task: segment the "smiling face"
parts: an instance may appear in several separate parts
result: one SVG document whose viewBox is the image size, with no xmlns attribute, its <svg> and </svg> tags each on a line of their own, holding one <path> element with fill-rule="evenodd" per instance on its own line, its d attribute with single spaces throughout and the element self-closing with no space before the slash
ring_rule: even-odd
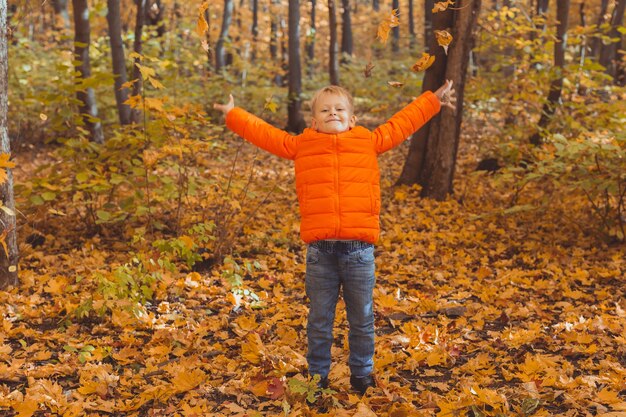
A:
<svg viewBox="0 0 626 417">
<path fill-rule="evenodd" d="M 330 92 L 321 92 L 316 98 L 313 103 L 311 127 L 319 132 L 333 134 L 345 132 L 354 127 L 356 123 L 356 117 L 353 113 L 352 106 L 347 96 Z"/>
</svg>

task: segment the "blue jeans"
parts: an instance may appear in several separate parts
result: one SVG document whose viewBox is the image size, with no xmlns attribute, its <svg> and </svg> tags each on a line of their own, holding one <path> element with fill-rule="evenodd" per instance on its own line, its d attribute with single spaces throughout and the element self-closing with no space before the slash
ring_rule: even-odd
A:
<svg viewBox="0 0 626 417">
<path fill-rule="evenodd" d="M 340 288 L 342 288 L 349 326 L 349 365 L 352 375 L 359 376 L 371 375 L 373 368 L 374 338 L 373 290 L 375 282 L 374 245 L 359 241 L 319 241 L 308 244 L 306 262 L 306 293 L 310 301 L 307 328 L 308 347 L 307 358 L 310 375 L 318 374 L 322 377 L 328 376 L 331 363 L 331 348 L 333 340 L 333 327 L 337 302 Z"/>
</svg>

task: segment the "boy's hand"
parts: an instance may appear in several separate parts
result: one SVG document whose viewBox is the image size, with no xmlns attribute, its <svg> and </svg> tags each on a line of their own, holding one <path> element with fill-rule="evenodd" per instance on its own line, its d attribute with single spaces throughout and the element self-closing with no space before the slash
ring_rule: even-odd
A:
<svg viewBox="0 0 626 417">
<path fill-rule="evenodd" d="M 231 93 L 229 97 L 229 102 L 226 104 L 222 104 L 214 103 L 213 108 L 223 112 L 224 116 L 226 116 L 234 107 L 234 99 Z"/>
<path fill-rule="evenodd" d="M 456 107 L 456 93 L 453 87 L 453 80 L 447 80 L 440 88 L 436 90 L 434 94 L 437 96 L 440 101 L 441 105 L 449 108 L 455 111 Z"/>
</svg>

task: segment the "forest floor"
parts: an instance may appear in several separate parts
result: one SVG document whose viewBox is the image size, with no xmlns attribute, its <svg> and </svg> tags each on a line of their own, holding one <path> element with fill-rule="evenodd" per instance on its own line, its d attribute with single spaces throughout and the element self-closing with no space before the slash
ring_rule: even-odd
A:
<svg viewBox="0 0 626 417">
<path fill-rule="evenodd" d="M 623 246 L 604 244 L 583 233 L 567 220 L 567 205 L 544 213 L 502 214 L 502 203 L 511 197 L 493 188 L 490 175 L 472 173 L 478 157 L 470 129 L 465 130 L 454 197 L 442 203 L 421 198 L 418 189 L 392 186 L 402 166 L 406 145 L 381 157 L 383 194 L 382 233 L 377 249 L 375 388 L 361 398 L 350 390 L 347 362 L 347 324 L 343 304 L 338 305 L 330 389 L 320 391 L 306 379 L 306 301 L 303 289 L 305 246 L 298 238 L 297 204 L 290 164 L 243 147 L 243 165 L 256 158 L 261 180 L 279 183 L 269 202 L 259 209 L 233 247 L 232 262 L 208 271 L 163 272 L 152 301 L 144 307 L 121 304 L 101 315 L 75 313 L 85 300 L 93 298 L 92 313 L 105 303 L 94 295 L 99 281 L 93 278 L 129 261 L 126 243 L 107 235 L 77 236 L 70 233 L 71 220 L 51 218 L 50 231 L 40 246 L 21 243 L 20 287 L 0 294 L 0 414 L 10 416 L 209 416 L 424 416 L 626 416 L 626 263 Z M 32 167 L 27 151 L 15 155 L 24 177 Z M 242 286 L 228 284 L 235 272 L 242 276 Z M 226 148 L 223 161 L 231 160 L 233 149 Z"/>
</svg>

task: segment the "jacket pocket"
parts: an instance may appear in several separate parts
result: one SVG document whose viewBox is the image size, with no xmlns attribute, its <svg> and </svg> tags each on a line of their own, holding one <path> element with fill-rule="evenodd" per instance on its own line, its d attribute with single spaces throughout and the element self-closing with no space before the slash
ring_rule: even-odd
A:
<svg viewBox="0 0 626 417">
<path fill-rule="evenodd" d="M 298 196 L 299 201 L 300 213 L 303 214 L 306 212 L 306 203 L 308 190 L 308 186 L 309 185 L 305 184 L 301 187 L 301 189 Z"/>
<path fill-rule="evenodd" d="M 370 182 L 369 186 L 371 205 L 371 213 L 374 214 L 378 214 L 380 211 L 380 196 L 376 193 L 375 188 Z"/>
</svg>

